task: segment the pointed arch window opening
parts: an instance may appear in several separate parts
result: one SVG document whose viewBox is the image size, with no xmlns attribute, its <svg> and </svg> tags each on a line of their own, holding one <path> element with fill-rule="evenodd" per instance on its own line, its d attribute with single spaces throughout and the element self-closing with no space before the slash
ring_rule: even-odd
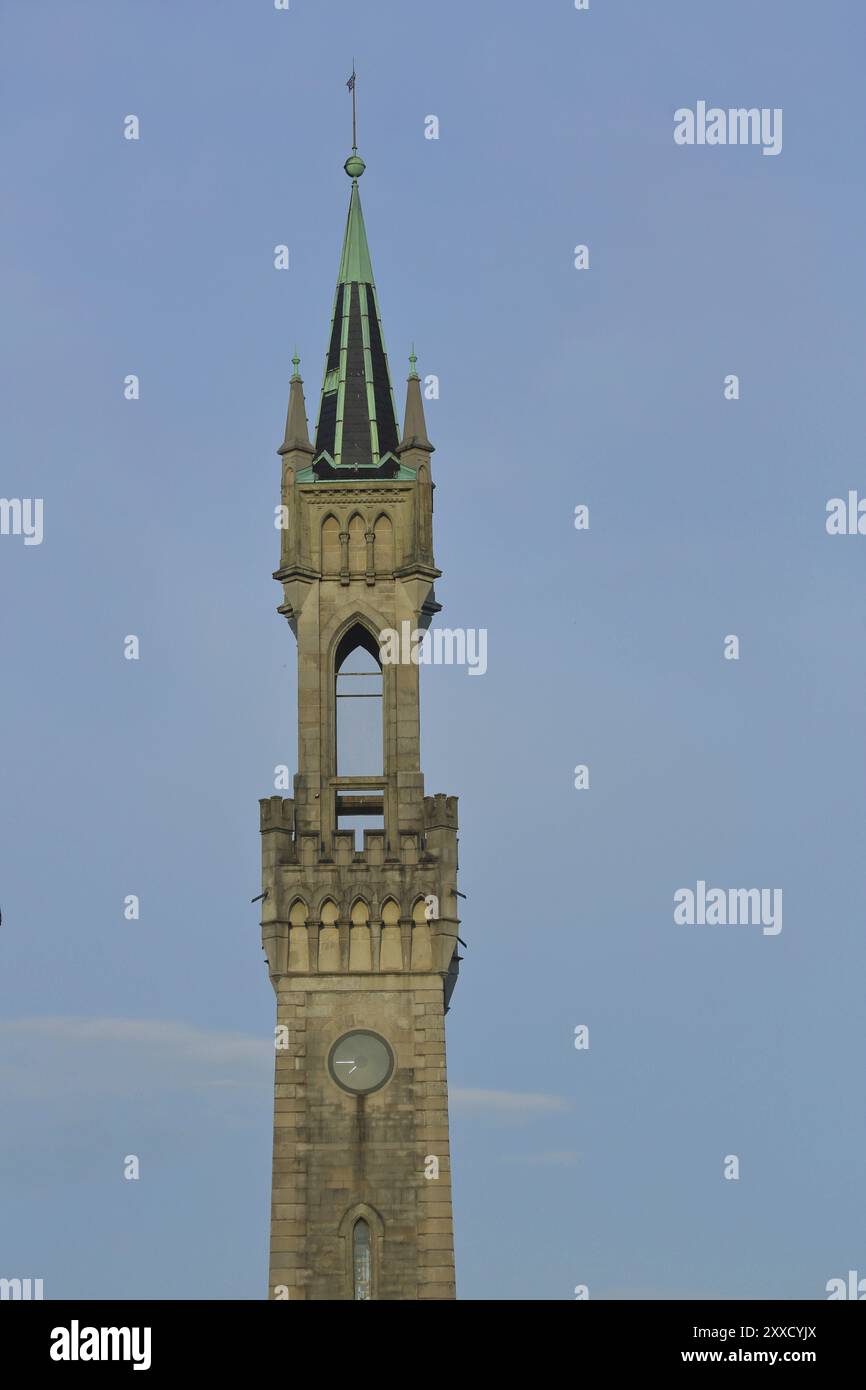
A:
<svg viewBox="0 0 866 1390">
<path fill-rule="evenodd" d="M 367 1222 L 362 1218 L 354 1223 L 352 1235 L 353 1257 L 353 1295 L 355 1301 L 372 1301 L 372 1248 L 370 1228 Z"/>
<path fill-rule="evenodd" d="M 384 680 L 376 641 L 366 628 L 356 625 L 344 636 L 337 649 L 335 660 L 335 766 L 337 782 L 336 809 L 336 825 L 339 830 L 354 830 L 355 850 L 362 848 L 364 829 L 384 829 Z"/>
</svg>

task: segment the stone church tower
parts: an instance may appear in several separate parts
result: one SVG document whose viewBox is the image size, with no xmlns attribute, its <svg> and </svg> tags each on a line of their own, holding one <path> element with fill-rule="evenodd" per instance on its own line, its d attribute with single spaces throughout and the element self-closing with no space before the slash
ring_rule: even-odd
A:
<svg viewBox="0 0 866 1390">
<path fill-rule="evenodd" d="M 457 974 L 457 801 L 453 796 L 426 796 L 420 764 L 419 667 L 408 655 L 435 614 L 431 461 L 419 379 L 412 356 L 402 437 L 398 426 L 358 186 L 365 165 L 355 152 L 344 165 L 352 185 L 314 442 L 310 443 L 297 355 L 282 446 L 280 608 L 297 639 L 299 739 L 293 799 L 273 796 L 260 802 L 263 857 L 262 940 L 277 1001 L 274 1135 L 269 1298 L 290 1300 L 453 1299 L 455 1295 L 444 1019 Z M 402 661 L 385 660 L 384 629 L 403 635 Z"/>
</svg>

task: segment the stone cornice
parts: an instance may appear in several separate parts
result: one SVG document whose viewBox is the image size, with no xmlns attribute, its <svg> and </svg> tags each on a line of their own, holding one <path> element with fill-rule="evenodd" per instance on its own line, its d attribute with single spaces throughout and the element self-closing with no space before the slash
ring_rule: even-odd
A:
<svg viewBox="0 0 866 1390">
<path fill-rule="evenodd" d="M 312 582 L 320 578 L 319 571 L 302 565 L 294 564 L 279 569 L 271 574 L 276 581 L 296 580 Z"/>
<path fill-rule="evenodd" d="M 407 481 L 386 486 L 354 486 L 343 484 L 332 487 L 322 483 L 298 484 L 298 490 L 304 499 L 330 505 L 337 503 L 361 503 L 365 501 L 372 501 L 376 502 L 394 500 L 402 494 L 415 489 L 416 483 Z"/>
<path fill-rule="evenodd" d="M 441 577 L 442 572 L 434 566 L 419 562 L 411 562 L 393 571 L 394 579 L 405 579 L 420 578 L 434 580 Z"/>
</svg>

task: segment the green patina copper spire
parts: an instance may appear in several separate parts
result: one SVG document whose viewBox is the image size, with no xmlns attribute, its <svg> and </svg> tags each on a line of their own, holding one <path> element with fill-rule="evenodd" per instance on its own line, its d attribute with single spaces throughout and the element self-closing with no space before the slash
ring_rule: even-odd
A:
<svg viewBox="0 0 866 1390">
<path fill-rule="evenodd" d="M 358 187 L 358 179 L 366 166 L 358 156 L 351 156 L 343 167 L 352 179 L 352 187 L 342 254 L 338 277 L 338 284 L 348 284 L 353 282 L 373 284 L 373 274 Z"/>
<path fill-rule="evenodd" d="M 370 255 L 357 183 L 366 165 L 355 149 L 343 166 L 352 183 L 324 374 L 315 441 L 315 458 L 311 473 L 320 478 L 396 476 L 401 472 L 396 453 L 398 437 L 394 400 Z"/>
</svg>

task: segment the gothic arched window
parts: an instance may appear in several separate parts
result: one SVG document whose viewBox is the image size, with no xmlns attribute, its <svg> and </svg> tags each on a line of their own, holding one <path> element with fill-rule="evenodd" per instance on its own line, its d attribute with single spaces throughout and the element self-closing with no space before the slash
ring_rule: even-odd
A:
<svg viewBox="0 0 866 1390">
<path fill-rule="evenodd" d="M 380 1280 L 382 1272 L 382 1258 L 384 1226 L 381 1216 L 375 1208 L 363 1203 L 358 1203 L 345 1212 L 339 1225 L 339 1231 L 345 1262 L 345 1296 L 357 1301 L 375 1301 L 381 1296 Z"/>
<path fill-rule="evenodd" d="M 338 647 L 336 657 L 336 772 L 341 777 L 382 776 L 384 768 L 383 755 L 383 677 L 376 641 L 366 628 L 356 626 L 345 635 Z"/>
<path fill-rule="evenodd" d="M 372 1297 L 372 1253 L 370 1228 L 366 1220 L 360 1218 L 353 1224 L 352 1239 L 353 1294 L 355 1300 L 371 1301 Z"/>
</svg>

